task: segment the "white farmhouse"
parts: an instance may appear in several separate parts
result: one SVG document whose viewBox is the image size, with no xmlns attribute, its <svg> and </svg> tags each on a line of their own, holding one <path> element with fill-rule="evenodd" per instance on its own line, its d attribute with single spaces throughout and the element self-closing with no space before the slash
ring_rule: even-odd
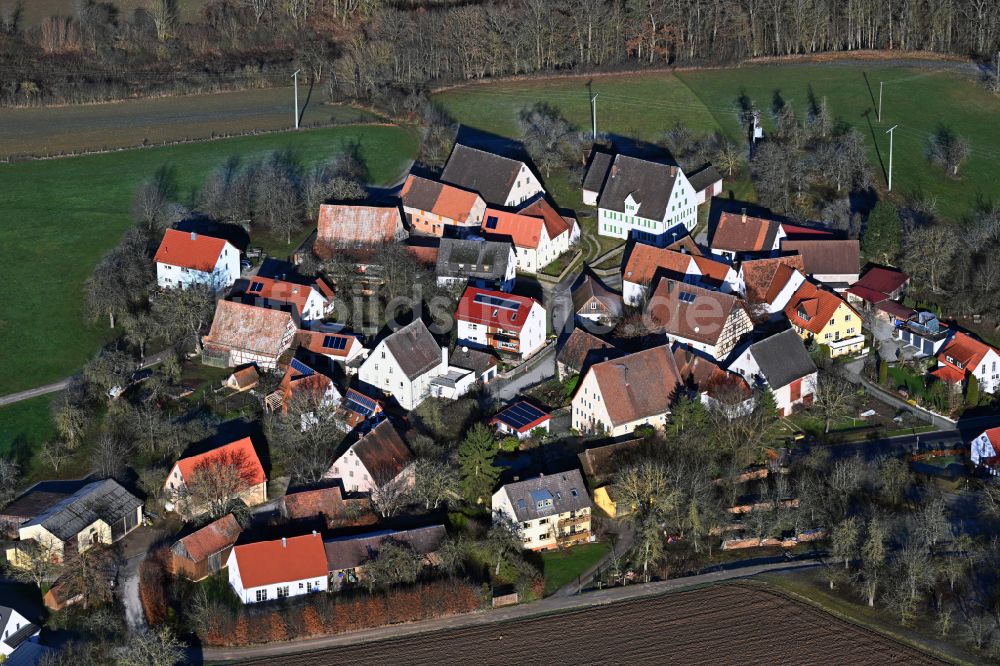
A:
<svg viewBox="0 0 1000 666">
<path fill-rule="evenodd" d="M 229 368 L 252 363 L 263 369 L 275 369 L 280 356 L 290 348 L 298 330 L 291 314 L 285 311 L 259 307 L 234 301 L 218 301 L 210 332 L 203 339 L 204 348 L 203 362 Z"/>
<path fill-rule="evenodd" d="M 986 469 L 994 476 L 1000 475 L 1000 427 L 985 430 L 970 443 L 970 458 L 973 465 Z"/>
<path fill-rule="evenodd" d="M 415 409 L 430 393 L 431 382 L 434 378 L 447 372 L 447 351 L 440 347 L 422 321 L 418 319 L 380 341 L 361 366 L 358 375 L 361 382 L 395 398 L 402 408 L 408 410 Z"/>
<path fill-rule="evenodd" d="M 742 376 L 753 386 L 769 389 L 774 397 L 780 416 L 790 416 L 797 405 L 809 406 L 813 403 L 817 384 L 817 369 L 802 340 L 794 330 L 788 329 L 782 332 L 750 345 L 738 353 L 730 364 L 729 370 Z"/>
<path fill-rule="evenodd" d="M 505 157 L 460 144 L 456 144 L 441 175 L 441 180 L 479 194 L 487 204 L 510 207 L 519 205 L 545 191 L 539 180 L 525 162 Z"/>
<path fill-rule="evenodd" d="M 353 444 L 335 461 L 324 475 L 324 478 L 341 478 L 344 489 L 350 492 L 371 492 L 388 484 L 408 484 L 412 472 L 413 456 L 389 420 L 384 420 Z"/>
<path fill-rule="evenodd" d="M 698 220 L 696 192 L 681 169 L 677 166 L 667 165 L 623 155 L 618 155 L 608 164 L 603 160 L 593 162 L 591 169 L 607 167 L 607 175 L 602 179 L 588 175 L 590 181 L 604 180 L 598 201 L 598 234 L 605 236 L 626 239 L 630 238 L 659 245 L 668 244 L 695 228 Z"/>
<path fill-rule="evenodd" d="M 507 520 L 518 526 L 521 535 L 524 549 L 535 550 L 546 550 L 591 540 L 591 502 L 582 476 L 577 469 L 507 484 L 500 488 L 492 497 L 492 506 L 494 521 Z"/>
<path fill-rule="evenodd" d="M 294 306 L 301 321 L 306 322 L 323 319 L 330 311 L 334 304 L 334 292 L 319 278 L 309 285 L 258 276 L 253 276 L 246 284 L 240 295 L 244 302 L 249 302 L 262 307 L 280 308 L 284 306 Z"/>
<path fill-rule="evenodd" d="M 545 341 L 546 329 L 546 311 L 537 301 L 528 297 L 470 287 L 466 289 L 456 309 L 457 337 L 458 343 L 477 348 L 491 348 L 526 358 L 542 347 Z"/>
<path fill-rule="evenodd" d="M 321 536 L 314 531 L 311 535 L 283 538 L 279 540 L 257 542 L 234 546 L 227 561 L 229 583 L 241 602 L 246 605 L 328 590 L 328 572 L 326 554 Z"/>
<path fill-rule="evenodd" d="M 167 229 L 154 258 L 157 269 L 157 285 L 162 288 L 185 288 L 194 284 L 204 284 L 218 290 L 230 287 L 240 277 L 240 253 L 232 244 L 225 240 L 192 232 L 188 233 L 174 229 Z"/>
</svg>

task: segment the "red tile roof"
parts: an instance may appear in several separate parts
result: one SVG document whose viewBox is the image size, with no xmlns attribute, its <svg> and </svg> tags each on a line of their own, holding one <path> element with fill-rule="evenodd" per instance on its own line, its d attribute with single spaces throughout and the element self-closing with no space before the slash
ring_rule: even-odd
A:
<svg viewBox="0 0 1000 666">
<path fill-rule="evenodd" d="M 176 463 L 185 481 L 189 483 L 199 468 L 215 465 L 233 465 L 238 467 L 240 475 L 246 483 L 247 487 L 266 482 L 266 476 L 260 462 L 250 438 L 246 437 L 241 439 L 200 454 L 180 459 Z"/>
<path fill-rule="evenodd" d="M 406 236 L 400 212 L 397 207 L 386 207 L 324 204 L 320 208 L 314 252 L 321 258 L 328 258 L 338 249 L 368 247 L 399 240 Z"/>
<path fill-rule="evenodd" d="M 222 517 L 181 539 L 175 544 L 174 549 L 178 551 L 178 545 L 191 561 L 196 562 L 203 561 L 211 555 L 219 552 L 236 543 L 242 529 L 232 513 Z"/>
<path fill-rule="evenodd" d="M 247 589 L 282 583 L 311 579 L 325 579 L 328 574 L 326 556 L 322 538 L 314 534 L 269 541 L 265 541 L 236 546 L 233 550 L 243 588 Z"/>
<path fill-rule="evenodd" d="M 472 214 L 473 210 L 480 198 L 478 194 L 452 185 L 441 183 L 410 174 L 407 178 L 400 192 L 400 197 L 404 206 L 414 208 L 435 214 L 459 223 L 466 222 Z"/>
<path fill-rule="evenodd" d="M 521 433 L 529 433 L 535 428 L 550 420 L 551 415 L 525 401 L 520 401 L 503 410 L 493 417 L 488 424 L 493 425 L 502 423 Z M 530 421 L 525 421 L 524 415 L 538 416 Z"/>
<path fill-rule="evenodd" d="M 572 224 L 572 220 L 568 220 L 559 214 L 557 210 L 544 197 L 540 197 L 531 203 L 520 208 L 518 212 L 523 215 L 528 215 L 537 217 L 541 217 L 544 221 L 547 233 L 550 239 L 555 239 L 560 235 L 571 231 Z"/>
<path fill-rule="evenodd" d="M 938 355 L 939 362 L 950 363 L 946 357 L 950 357 L 961 363 L 965 371 L 971 371 L 977 367 L 988 353 L 993 348 L 963 332 L 957 332 Z"/>
<path fill-rule="evenodd" d="M 889 297 L 889 295 L 901 288 L 909 281 L 909 276 L 900 271 L 876 266 L 868 270 L 848 291 L 867 301 L 874 303 Z M 875 301 L 862 294 L 882 294 L 882 298 Z"/>
<path fill-rule="evenodd" d="M 486 235 L 509 237 L 515 246 L 524 248 L 537 249 L 541 241 L 542 229 L 546 228 L 544 218 L 503 211 L 491 208 L 487 208 L 484 215 L 482 230 Z"/>
<path fill-rule="evenodd" d="M 209 333 L 204 339 L 205 345 L 215 345 L 256 352 L 263 355 L 278 356 L 288 347 L 285 336 L 293 322 L 291 314 L 285 311 L 259 307 L 234 301 L 219 301 L 216 306 L 216 311 Z"/>
<path fill-rule="evenodd" d="M 317 371 L 313 371 L 311 375 L 302 373 L 293 365 L 289 365 L 287 370 L 281 381 L 277 390 L 283 392 L 282 401 L 282 411 L 286 414 L 294 395 L 311 396 L 309 400 L 315 400 L 313 404 L 320 401 L 332 385 L 333 381 L 325 375 Z M 302 364 L 306 369 L 312 369 Z M 301 363 L 297 359 L 295 363 Z"/>
<path fill-rule="evenodd" d="M 355 346 L 361 344 L 355 335 L 339 333 L 331 333 L 301 329 L 297 332 L 296 339 L 300 346 L 314 353 L 334 357 L 347 357 L 354 350 Z M 327 347 L 323 344 L 327 338 L 344 339 L 344 346 L 339 349 Z"/>
<path fill-rule="evenodd" d="M 309 490 L 286 494 L 283 500 L 286 515 L 291 520 L 303 520 L 323 516 L 329 528 L 372 524 L 376 521 L 369 499 L 344 500 L 339 486 Z M 356 508 L 358 512 L 349 518 L 349 508 Z"/>
<path fill-rule="evenodd" d="M 725 370 L 715 363 L 704 357 L 694 353 L 686 347 L 678 345 L 673 354 L 679 372 L 686 386 L 700 392 L 708 393 L 711 397 L 718 397 L 731 387 L 746 397 L 750 397 L 751 391 L 746 382 L 741 376 Z"/>
<path fill-rule="evenodd" d="M 312 285 L 305 285 L 263 277 L 255 276 L 249 279 L 246 294 L 250 296 L 268 299 L 275 302 L 293 304 L 298 308 L 298 313 L 301 315 L 311 294 L 316 288 Z M 324 295 L 316 290 L 318 294 L 328 300 Z"/>
<path fill-rule="evenodd" d="M 777 221 L 741 214 L 725 212 L 721 214 L 710 244 L 713 249 L 735 252 L 759 252 L 772 250 L 780 225 Z"/>
<path fill-rule="evenodd" d="M 684 383 L 669 347 L 663 345 L 594 365 L 589 372 L 594 374 L 609 417 L 613 425 L 619 425 L 669 412 L 677 389 Z"/>
<path fill-rule="evenodd" d="M 804 274 L 804 265 L 801 256 L 794 255 L 781 257 L 750 260 L 742 262 L 741 271 L 746 291 L 746 299 L 752 303 L 771 303 L 792 276 L 794 269 Z"/>
<path fill-rule="evenodd" d="M 454 316 L 458 320 L 509 330 L 520 331 L 537 301 L 531 298 L 497 291 L 468 287 L 461 298 Z M 504 306 L 496 305 L 500 301 L 504 302 Z"/>
<path fill-rule="evenodd" d="M 622 272 L 623 280 L 641 285 L 648 286 L 659 271 L 669 277 L 680 278 L 690 273 L 693 256 L 666 248 L 659 248 L 644 244 L 635 244 L 629 256 Z"/>
<path fill-rule="evenodd" d="M 394 479 L 413 462 L 413 456 L 389 420 L 385 420 L 361 438 L 351 447 L 360 461 L 377 482 L 383 477 Z"/>
<path fill-rule="evenodd" d="M 791 224 L 784 223 L 780 225 L 787 238 L 792 239 L 800 239 L 804 240 L 808 239 L 827 238 L 831 238 L 835 236 L 832 232 L 822 229 Z"/>
<path fill-rule="evenodd" d="M 730 318 L 744 307 L 741 301 L 733 295 L 699 287 L 668 278 L 660 280 L 647 305 L 647 311 L 653 322 L 669 335 L 713 345 L 717 344 Z"/>
<path fill-rule="evenodd" d="M 930 372 L 930 374 L 947 383 L 952 384 L 961 384 L 965 378 L 965 373 L 962 372 L 949 365 L 943 365 Z"/>
<path fill-rule="evenodd" d="M 1000 427 L 996 427 L 987 430 L 981 434 L 985 435 L 992 446 L 994 450 L 995 455 L 983 462 L 988 465 L 995 466 L 1000 462 Z"/>
<path fill-rule="evenodd" d="M 156 262 L 207 272 L 213 271 L 226 244 L 225 240 L 192 232 L 185 232 L 173 229 L 167 229 L 154 258 Z"/>
<path fill-rule="evenodd" d="M 804 282 L 790 299 L 784 310 L 787 317 L 792 324 L 816 334 L 821 333 L 839 307 L 843 305 L 854 311 L 844 300 L 831 292 L 821 289 L 809 282 Z"/>
</svg>

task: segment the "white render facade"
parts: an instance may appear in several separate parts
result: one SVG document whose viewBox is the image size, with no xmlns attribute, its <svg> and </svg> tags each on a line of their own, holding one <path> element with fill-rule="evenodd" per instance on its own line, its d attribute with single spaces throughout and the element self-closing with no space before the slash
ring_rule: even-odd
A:
<svg viewBox="0 0 1000 666">
<path fill-rule="evenodd" d="M 10 607 L 5 626 L 0 626 L 0 657 L 6 658 L 14 652 L 15 648 L 8 645 L 7 640 L 13 636 L 23 628 L 31 624 L 27 619 L 16 610 Z M 36 636 L 40 633 L 40 628 L 36 626 L 36 631 L 32 634 L 32 638 Z"/>
<path fill-rule="evenodd" d="M 548 550 L 558 547 L 557 535 L 566 536 L 570 534 L 567 527 L 562 527 L 560 533 L 560 522 L 571 521 L 578 518 L 582 523 L 576 527 L 581 532 L 589 532 L 591 525 L 590 521 L 591 511 L 589 507 L 570 512 L 555 513 L 551 515 L 526 521 L 518 521 L 505 488 L 501 488 L 492 497 L 491 503 L 492 511 L 505 517 L 518 526 L 524 549 L 529 550 Z"/>
<path fill-rule="evenodd" d="M 199 284 L 210 285 L 215 291 L 231 287 L 240 276 L 240 255 L 238 250 L 227 241 L 224 245 L 214 268 L 211 272 L 196 270 L 161 262 L 156 262 L 157 276 L 157 283 L 160 288 L 186 288 L 192 285 Z"/>
<path fill-rule="evenodd" d="M 1000 467 L 984 464 L 984 461 L 998 457 L 997 451 L 990 439 L 990 431 L 985 431 L 970 442 L 970 459 L 973 465 L 978 466 L 982 465 L 991 475 L 996 476 L 1000 475 Z"/>
<path fill-rule="evenodd" d="M 661 245 L 672 240 L 666 237 L 667 233 L 681 226 L 688 233 L 696 227 L 698 222 L 698 207 L 696 193 L 682 170 L 678 170 L 663 218 L 659 220 L 642 217 L 637 214 L 640 204 L 629 195 L 625 201 L 625 212 L 620 212 L 605 208 L 598 208 L 598 231 L 600 235 L 624 239 L 632 237 L 642 241 L 652 242 Z"/>
<path fill-rule="evenodd" d="M 442 352 L 442 362 L 412 379 L 407 376 L 397 361 L 389 351 L 386 343 L 383 339 L 375 348 L 361 366 L 358 374 L 359 380 L 394 397 L 402 408 L 408 410 L 414 409 L 430 395 L 431 380 L 447 370 L 446 350 Z"/>
<path fill-rule="evenodd" d="M 235 547 L 230 553 L 227 564 L 229 584 L 244 605 L 303 595 L 318 592 L 325 592 L 328 588 L 328 576 L 324 575 L 314 578 L 294 580 L 244 589 L 236 556 Z"/>
<path fill-rule="evenodd" d="M 571 427 L 578 432 L 586 434 L 603 433 L 609 437 L 617 437 L 632 433 L 640 426 L 649 425 L 659 430 L 665 428 L 669 415 L 669 411 L 618 424 L 612 422 L 596 377 L 592 371 L 588 371 L 578 387 L 571 404 Z"/>
<path fill-rule="evenodd" d="M 814 397 L 816 392 L 818 379 L 818 372 L 812 372 L 783 386 L 777 387 L 768 385 L 768 389 L 773 393 L 778 413 L 783 416 L 791 415 L 796 406 L 810 403 Z M 760 367 L 750 350 L 748 349 L 730 363 L 729 370 L 747 379 L 752 384 L 755 379 L 761 376 L 761 371 Z M 797 395 L 793 398 L 793 386 Z"/>
<path fill-rule="evenodd" d="M 456 318 L 458 343 L 474 348 L 492 348 L 504 352 L 517 354 L 524 360 L 544 345 L 546 333 L 546 310 L 536 302 L 531 307 L 520 331 L 509 330 L 480 323 L 475 323 Z M 502 339 L 498 340 L 498 334 Z"/>
<path fill-rule="evenodd" d="M 517 176 L 508 193 L 503 205 L 508 206 L 516 206 L 544 192 L 544 190 L 539 180 L 531 170 L 525 163 L 521 162 Z"/>
</svg>

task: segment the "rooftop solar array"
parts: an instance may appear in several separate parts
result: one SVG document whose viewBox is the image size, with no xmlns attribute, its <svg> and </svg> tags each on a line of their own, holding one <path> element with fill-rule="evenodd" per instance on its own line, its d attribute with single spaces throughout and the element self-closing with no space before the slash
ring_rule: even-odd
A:
<svg viewBox="0 0 1000 666">
<path fill-rule="evenodd" d="M 324 337 L 323 347 L 334 350 L 342 350 L 346 348 L 347 342 L 347 338 L 342 336 L 328 335 Z"/>
<path fill-rule="evenodd" d="M 474 302 L 478 304 L 501 308 L 516 311 L 520 309 L 520 304 L 516 301 L 511 300 L 485 294 L 476 294 L 474 297 Z"/>
<path fill-rule="evenodd" d="M 291 359 L 291 367 L 302 375 L 305 376 L 310 376 L 314 374 L 314 370 L 295 358 Z"/>
<path fill-rule="evenodd" d="M 347 402 L 349 402 L 349 408 L 356 412 L 366 417 L 370 416 L 376 412 L 378 405 L 376 401 L 356 391 L 351 390 L 346 397 Z"/>
<path fill-rule="evenodd" d="M 679 295 L 679 301 L 686 303 L 693 303 L 695 300 L 695 295 L 690 292 L 686 292 L 682 291 Z"/>
<path fill-rule="evenodd" d="M 548 415 L 544 412 L 531 404 L 524 402 L 520 402 L 506 409 L 497 416 L 497 420 L 502 422 L 510 426 L 515 429 L 520 430 L 529 424 Z"/>
<path fill-rule="evenodd" d="M 250 293 L 259 293 L 262 291 L 264 284 L 258 281 L 253 281 L 250 285 L 248 291 Z"/>
<path fill-rule="evenodd" d="M 493 215 L 487 216 L 486 225 L 486 229 L 496 229 L 498 222 L 498 217 Z"/>
</svg>

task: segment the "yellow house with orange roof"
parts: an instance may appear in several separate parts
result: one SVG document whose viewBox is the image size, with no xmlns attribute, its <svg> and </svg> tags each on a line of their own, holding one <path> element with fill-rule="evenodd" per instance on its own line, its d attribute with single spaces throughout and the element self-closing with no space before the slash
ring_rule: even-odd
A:
<svg viewBox="0 0 1000 666">
<path fill-rule="evenodd" d="M 865 340 L 862 330 L 862 317 L 844 299 L 809 282 L 804 282 L 793 295 L 786 306 L 784 311 L 794 330 L 806 341 L 812 340 L 829 348 L 831 358 L 860 353 L 865 349 Z"/>
</svg>

